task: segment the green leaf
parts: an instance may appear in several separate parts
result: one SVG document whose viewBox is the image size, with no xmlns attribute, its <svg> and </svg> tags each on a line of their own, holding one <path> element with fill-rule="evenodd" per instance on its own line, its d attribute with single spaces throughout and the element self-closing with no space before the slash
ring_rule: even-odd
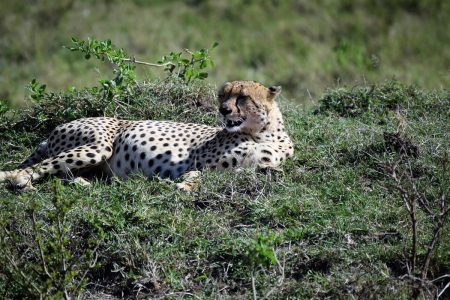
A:
<svg viewBox="0 0 450 300">
<path fill-rule="evenodd" d="M 206 79 L 208 77 L 208 73 L 204 72 L 202 72 L 198 74 L 197 78 L 202 79 Z"/>
</svg>

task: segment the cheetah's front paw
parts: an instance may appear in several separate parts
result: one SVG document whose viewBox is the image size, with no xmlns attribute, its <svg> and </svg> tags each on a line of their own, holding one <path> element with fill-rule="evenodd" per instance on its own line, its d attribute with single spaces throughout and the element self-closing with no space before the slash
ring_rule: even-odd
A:
<svg viewBox="0 0 450 300">
<path fill-rule="evenodd" d="M 81 186 L 90 186 L 92 185 L 91 182 L 90 182 L 82 177 L 77 177 L 70 181 L 70 182 L 76 185 Z"/>
<path fill-rule="evenodd" d="M 183 190 L 189 192 L 193 190 L 197 187 L 200 180 L 199 178 L 202 172 L 198 171 L 190 171 L 182 176 L 183 181 L 181 183 L 177 183 L 176 186 L 178 189 Z"/>
</svg>

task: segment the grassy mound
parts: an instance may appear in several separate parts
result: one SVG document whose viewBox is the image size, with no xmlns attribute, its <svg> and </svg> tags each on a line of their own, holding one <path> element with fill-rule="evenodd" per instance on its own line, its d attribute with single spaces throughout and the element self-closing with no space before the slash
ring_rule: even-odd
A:
<svg viewBox="0 0 450 300">
<path fill-rule="evenodd" d="M 204 172 L 199 189 L 191 194 L 177 191 L 173 182 L 157 179 L 147 180 L 138 176 L 127 181 L 96 182 L 90 187 L 63 185 L 57 180 L 46 180 L 36 185 L 37 191 L 19 195 L 3 186 L 0 190 L 0 289 L 6 298 L 35 297 L 40 294 L 60 296 L 82 294 L 84 298 L 113 296 L 120 298 L 200 297 L 251 298 L 254 293 L 258 297 L 277 298 L 345 297 L 349 295 L 361 298 L 435 297 L 446 285 L 448 278 L 430 281 L 450 272 L 450 229 L 448 218 L 439 218 L 440 204 L 449 198 L 449 119 L 450 95 L 447 91 L 429 92 L 392 81 L 378 86 L 336 89 L 326 92 L 315 109 L 303 109 L 281 100 L 287 127 L 295 145 L 295 157 L 283 166 L 283 172 L 254 173 Z M 83 116 L 111 115 L 133 119 L 145 118 L 214 123 L 214 92 L 209 86 L 197 85 L 186 88 L 170 81 L 139 84 L 137 96 L 132 99 L 117 99 L 108 103 L 88 92 L 49 95 L 29 111 L 4 114 L 0 120 L 0 163 L 3 169 L 12 169 L 54 125 Z M 438 235 L 433 251 L 427 251 L 437 231 Z M 414 219 L 405 204 L 415 207 Z"/>
</svg>

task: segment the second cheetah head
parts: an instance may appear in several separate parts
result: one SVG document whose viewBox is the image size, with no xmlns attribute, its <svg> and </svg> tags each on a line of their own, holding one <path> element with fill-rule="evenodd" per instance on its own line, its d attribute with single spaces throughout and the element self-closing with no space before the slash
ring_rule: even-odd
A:
<svg viewBox="0 0 450 300">
<path fill-rule="evenodd" d="M 241 132 L 249 134 L 257 133 L 265 127 L 269 121 L 269 112 L 278 105 L 273 101 L 281 91 L 281 87 L 277 86 L 272 86 L 268 88 L 258 82 L 250 81 L 234 81 L 226 82 L 220 89 L 218 95 L 220 104 L 219 111 L 223 122 L 227 131 L 232 132 Z"/>
</svg>

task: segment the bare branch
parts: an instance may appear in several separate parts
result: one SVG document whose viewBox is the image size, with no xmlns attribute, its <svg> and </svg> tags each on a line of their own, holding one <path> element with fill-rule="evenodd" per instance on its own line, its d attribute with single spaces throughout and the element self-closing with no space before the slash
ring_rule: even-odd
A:
<svg viewBox="0 0 450 300">
<path fill-rule="evenodd" d="M 428 273 L 430 261 L 431 261 L 432 255 L 440 238 L 443 229 L 450 209 L 450 205 L 446 206 L 444 193 L 441 198 L 440 205 L 440 211 L 437 219 L 437 223 L 434 229 L 433 236 L 427 248 L 428 248 L 425 260 L 422 269 L 422 273 L 421 275 L 422 279 L 426 279 Z"/>
<path fill-rule="evenodd" d="M 437 298 L 438 300 L 442 294 L 443 296 L 443 294 L 447 289 L 448 288 L 450 287 L 450 282 L 448 282 L 446 286 L 438 293 Z"/>
<path fill-rule="evenodd" d="M 252 289 L 253 295 L 253 300 L 257 300 L 257 295 L 256 286 L 255 282 L 254 271 L 252 271 L 251 282 Z"/>
</svg>

